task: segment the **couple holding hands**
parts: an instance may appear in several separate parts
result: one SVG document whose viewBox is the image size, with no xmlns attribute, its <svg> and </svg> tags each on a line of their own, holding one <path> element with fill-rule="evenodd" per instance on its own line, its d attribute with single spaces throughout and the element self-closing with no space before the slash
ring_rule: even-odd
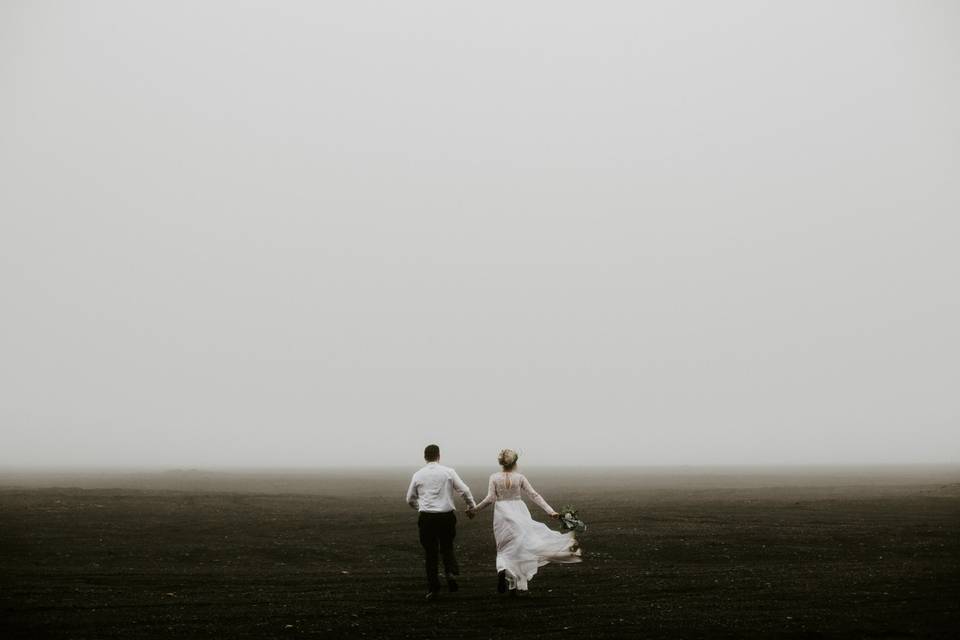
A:
<svg viewBox="0 0 960 640">
<path fill-rule="evenodd" d="M 493 526 L 497 549 L 496 566 L 498 576 L 497 591 L 520 595 L 527 593 L 528 582 L 537 572 L 539 567 L 549 563 L 575 563 L 581 561 L 581 551 L 573 532 L 560 533 L 533 519 L 522 497 L 527 496 L 553 518 L 559 518 L 559 514 L 536 492 L 526 477 L 517 471 L 518 453 L 509 449 L 502 450 L 497 458 L 502 470 L 490 475 L 487 496 L 477 505 L 469 489 L 454 469 L 440 464 L 440 448 L 432 443 L 424 449 L 425 465 L 414 474 L 406 496 L 407 503 L 419 511 L 419 540 L 425 551 L 428 588 L 426 599 L 434 600 L 441 589 L 438 575 L 439 561 L 442 556 L 447 585 L 450 592 L 458 590 L 456 578 L 460 570 L 452 547 L 457 528 L 453 493 L 459 493 L 467 505 L 467 517 L 471 518 L 489 505 L 494 504 Z"/>
</svg>

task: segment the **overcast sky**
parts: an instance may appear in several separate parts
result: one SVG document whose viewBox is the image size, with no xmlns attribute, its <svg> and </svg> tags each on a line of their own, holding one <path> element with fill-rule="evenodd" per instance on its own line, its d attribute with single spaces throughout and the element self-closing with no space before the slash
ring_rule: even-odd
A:
<svg viewBox="0 0 960 640">
<path fill-rule="evenodd" d="M 493 464 L 501 447 L 520 448 L 528 464 L 619 464 L 956 462 L 960 460 L 960 13 L 956 2 L 357 2 L 49 2 L 5 0 L 0 12 L 0 465 L 238 466 L 415 465 L 426 442 L 437 441 L 450 464 Z"/>
</svg>

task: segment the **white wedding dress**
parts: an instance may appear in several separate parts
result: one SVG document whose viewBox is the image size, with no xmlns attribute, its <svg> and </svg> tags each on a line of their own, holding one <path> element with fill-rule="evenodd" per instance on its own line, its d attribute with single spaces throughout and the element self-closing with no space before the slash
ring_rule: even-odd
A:
<svg viewBox="0 0 960 640">
<path fill-rule="evenodd" d="M 536 492 L 525 477 L 521 473 L 500 471 L 490 476 L 487 496 L 476 507 L 478 512 L 490 504 L 495 503 L 493 525 L 497 549 L 496 567 L 498 572 L 505 571 L 509 588 L 525 592 L 529 580 L 537 573 L 539 567 L 551 563 L 575 563 L 581 561 L 581 552 L 573 533 L 560 533 L 533 519 L 528 508 L 521 497 L 525 495 L 548 513 L 555 513 L 551 506 Z"/>
</svg>

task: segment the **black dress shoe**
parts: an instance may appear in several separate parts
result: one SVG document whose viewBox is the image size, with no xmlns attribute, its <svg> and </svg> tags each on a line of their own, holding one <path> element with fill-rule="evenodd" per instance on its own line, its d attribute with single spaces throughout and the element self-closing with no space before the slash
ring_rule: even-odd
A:
<svg viewBox="0 0 960 640">
<path fill-rule="evenodd" d="M 438 590 L 431 590 L 426 593 L 425 598 L 426 601 L 436 601 L 438 596 L 439 592 Z"/>
<path fill-rule="evenodd" d="M 505 571 L 499 571 L 498 576 L 497 589 L 498 593 L 505 593 L 507 590 L 507 584 L 506 575 Z"/>
<path fill-rule="evenodd" d="M 449 592 L 458 592 L 459 587 L 457 582 L 453 576 L 447 576 L 446 579 Z"/>
</svg>

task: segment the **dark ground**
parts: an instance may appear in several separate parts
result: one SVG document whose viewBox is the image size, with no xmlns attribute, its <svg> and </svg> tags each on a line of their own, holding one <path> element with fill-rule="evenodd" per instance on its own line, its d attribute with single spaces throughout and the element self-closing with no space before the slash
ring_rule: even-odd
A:
<svg viewBox="0 0 960 640">
<path fill-rule="evenodd" d="M 490 510 L 473 521 L 460 517 L 458 541 L 463 574 L 460 591 L 432 604 L 423 602 L 422 554 L 417 542 L 414 513 L 402 503 L 408 471 L 361 476 L 338 474 L 214 474 L 191 471 L 162 474 L 0 475 L 0 622 L 3 638 L 254 638 L 314 636 L 387 638 L 662 637 L 955 637 L 960 627 L 960 468 L 776 471 L 622 471 L 600 478 L 559 470 L 527 470 L 532 481 L 552 504 L 575 503 L 591 527 L 583 537 L 585 561 L 578 565 L 545 567 L 533 581 L 528 599 L 496 595 Z M 460 469 L 477 494 L 485 489 L 484 474 Z"/>
</svg>

